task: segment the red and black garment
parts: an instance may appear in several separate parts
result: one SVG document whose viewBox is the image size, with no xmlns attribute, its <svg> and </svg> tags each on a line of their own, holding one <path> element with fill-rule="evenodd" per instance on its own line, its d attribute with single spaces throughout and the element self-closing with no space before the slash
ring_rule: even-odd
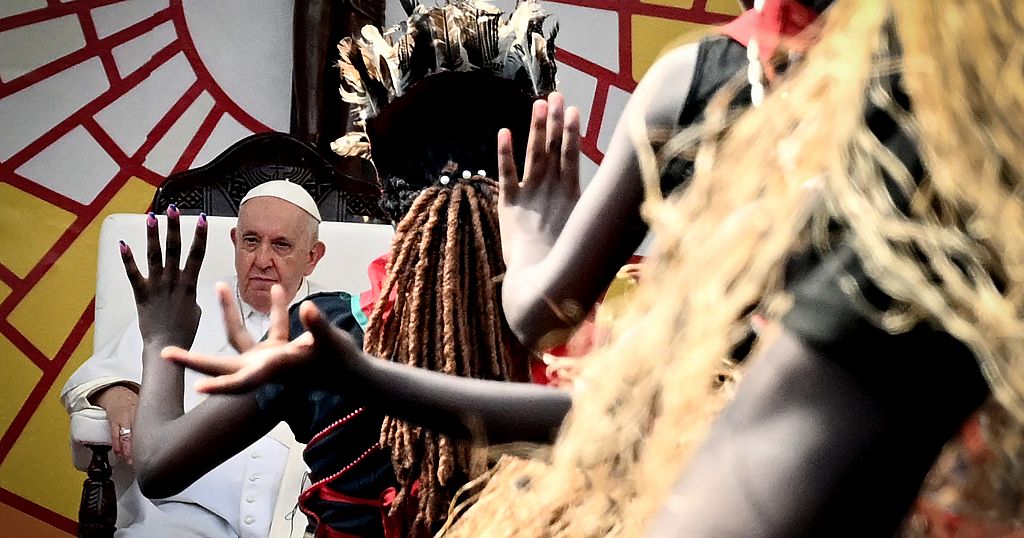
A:
<svg viewBox="0 0 1024 538">
<path fill-rule="evenodd" d="M 384 414 L 361 406 L 343 394 L 325 389 L 312 379 L 292 378 L 285 383 L 268 383 L 257 391 L 256 398 L 262 410 L 287 423 L 298 440 L 307 444 L 303 457 L 310 470 L 310 479 L 313 485 L 300 495 L 300 509 L 316 523 L 316 537 L 321 538 L 393 536 L 386 531 L 387 498 L 394 495 L 397 485 L 389 452 L 378 445 Z M 302 302 L 312 301 L 336 326 L 352 335 L 358 344 L 362 344 L 363 332 L 351 309 L 352 296 L 343 292 L 313 294 Z M 302 332 L 297 303 L 290 311 L 290 330 L 296 333 Z"/>
</svg>

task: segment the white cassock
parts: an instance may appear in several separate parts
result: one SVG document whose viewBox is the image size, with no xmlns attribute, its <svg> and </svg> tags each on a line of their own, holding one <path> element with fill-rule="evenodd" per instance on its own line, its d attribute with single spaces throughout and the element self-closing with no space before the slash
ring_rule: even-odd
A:
<svg viewBox="0 0 1024 538">
<path fill-rule="evenodd" d="M 142 495 L 130 468 L 119 458 L 110 454 L 118 502 L 117 537 L 187 536 L 251 538 L 301 536 L 306 524 L 306 517 L 295 509 L 306 468 L 301 459 L 302 445 L 296 442 L 288 426 L 281 422 L 271 432 L 205 475 L 179 494 L 165 499 L 151 501 Z M 62 389 L 61 397 L 69 413 L 93 406 L 87 398 L 103 388 L 119 383 L 140 384 L 142 375 L 142 339 L 136 318 L 121 338 L 114 340 L 82 364 Z M 196 297 L 202 313 L 192 351 L 221 355 L 237 355 L 228 341 L 215 291 L 211 285 L 209 289 L 200 289 Z M 269 317 L 242 303 L 241 308 L 247 331 L 257 340 L 261 339 L 269 327 Z M 186 369 L 184 407 L 186 413 L 205 398 L 193 389 L 195 382 L 205 375 Z M 292 304 L 320 289 L 304 280 Z M 224 279 L 234 284 L 234 279 Z"/>
</svg>

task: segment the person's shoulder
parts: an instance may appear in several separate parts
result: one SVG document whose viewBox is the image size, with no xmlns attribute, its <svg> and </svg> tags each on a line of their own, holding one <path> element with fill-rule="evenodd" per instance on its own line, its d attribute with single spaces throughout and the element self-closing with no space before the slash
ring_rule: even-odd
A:
<svg viewBox="0 0 1024 538">
<path fill-rule="evenodd" d="M 702 40 L 679 45 L 668 50 L 658 57 L 645 74 L 640 82 L 648 84 L 674 81 L 677 86 L 680 74 L 691 72 L 696 63 L 699 50 L 704 40 Z"/>
<path fill-rule="evenodd" d="M 694 70 L 698 63 L 702 63 L 710 57 L 725 56 L 729 57 L 738 56 L 746 59 L 746 48 L 741 44 L 728 36 L 718 32 L 712 32 L 698 39 L 681 44 L 669 49 L 659 56 L 644 77 L 667 81 L 677 79 L 680 72 L 688 72 Z"/>
<path fill-rule="evenodd" d="M 359 299 L 346 291 L 320 291 L 311 294 L 294 304 L 289 310 L 291 331 L 293 335 L 298 335 L 304 330 L 299 319 L 299 308 L 304 303 L 311 302 L 334 326 L 347 332 L 355 338 L 360 346 L 362 342 L 363 332 L 353 309 L 353 301 Z"/>
<path fill-rule="evenodd" d="M 318 291 L 309 295 L 292 305 L 290 310 L 296 312 L 302 303 L 311 302 L 322 312 L 330 318 L 334 314 L 351 313 L 352 301 L 352 294 L 344 291 Z"/>
</svg>

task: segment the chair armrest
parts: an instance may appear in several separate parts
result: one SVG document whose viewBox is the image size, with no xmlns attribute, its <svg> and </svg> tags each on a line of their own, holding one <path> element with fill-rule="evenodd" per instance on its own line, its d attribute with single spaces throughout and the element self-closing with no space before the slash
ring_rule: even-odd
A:
<svg viewBox="0 0 1024 538">
<path fill-rule="evenodd" d="M 79 525 L 78 536 L 84 538 L 109 538 L 114 535 L 117 518 L 116 494 L 115 483 L 111 480 L 112 472 L 111 463 L 116 464 L 121 458 L 109 458 L 109 452 L 111 444 L 110 427 L 105 410 L 93 406 L 72 413 L 70 419 L 70 432 L 72 459 L 74 466 L 88 475 L 84 481 L 79 509 Z"/>
<path fill-rule="evenodd" d="M 111 440 L 110 425 L 107 419 L 105 410 L 98 408 L 87 408 L 72 413 L 70 419 L 70 432 L 72 459 L 76 470 L 87 471 L 89 463 L 92 457 L 92 452 L 87 445 L 111 446 Z M 111 458 L 116 461 L 120 458 Z"/>
</svg>

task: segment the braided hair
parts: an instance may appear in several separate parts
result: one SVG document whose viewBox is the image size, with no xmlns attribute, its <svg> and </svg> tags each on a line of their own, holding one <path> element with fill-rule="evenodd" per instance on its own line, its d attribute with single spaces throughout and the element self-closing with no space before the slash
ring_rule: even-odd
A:
<svg viewBox="0 0 1024 538">
<path fill-rule="evenodd" d="M 493 380 L 528 381 L 525 353 L 509 330 L 501 313 L 499 281 L 505 269 L 501 252 L 496 209 L 497 187 L 495 182 L 480 175 L 450 180 L 450 185 L 434 185 L 420 190 L 396 229 L 387 275 L 380 298 L 368 322 L 365 351 L 391 361 L 453 375 Z M 416 501 L 416 515 L 408 534 L 419 537 L 442 523 L 455 491 L 473 477 L 469 443 L 455 440 L 389 416 L 382 425 L 381 445 L 390 448 L 395 473 L 401 487 L 391 510 L 408 511 L 408 503 Z M 386 305 L 392 294 L 398 294 L 389 312 Z M 415 498 L 409 494 L 418 480 L 418 492 Z"/>
<path fill-rule="evenodd" d="M 506 127 L 513 133 L 515 160 L 522 169 L 533 101 L 555 89 L 555 26 L 545 37 L 542 26 L 547 17 L 536 0 L 523 0 L 508 18 L 484 1 L 448 0 L 432 8 L 410 1 L 408 21 L 383 32 L 368 26 L 358 36 L 339 42 L 342 99 L 354 105 L 355 125 L 361 128 L 382 187 L 381 207 L 397 225 L 386 280 L 366 329 L 365 352 L 391 361 L 453 375 L 492 380 L 528 381 L 527 353 L 505 324 L 500 303 L 500 280 L 505 271 L 498 228 L 496 184 L 483 170 L 497 170 L 497 132 Z M 422 536 L 440 528 L 454 493 L 475 475 L 469 444 L 387 417 L 381 429 L 381 445 L 390 449 L 399 489 L 391 511 L 417 515 L 407 524 L 409 536 Z M 480 172 L 455 174 L 457 166 Z"/>
</svg>

